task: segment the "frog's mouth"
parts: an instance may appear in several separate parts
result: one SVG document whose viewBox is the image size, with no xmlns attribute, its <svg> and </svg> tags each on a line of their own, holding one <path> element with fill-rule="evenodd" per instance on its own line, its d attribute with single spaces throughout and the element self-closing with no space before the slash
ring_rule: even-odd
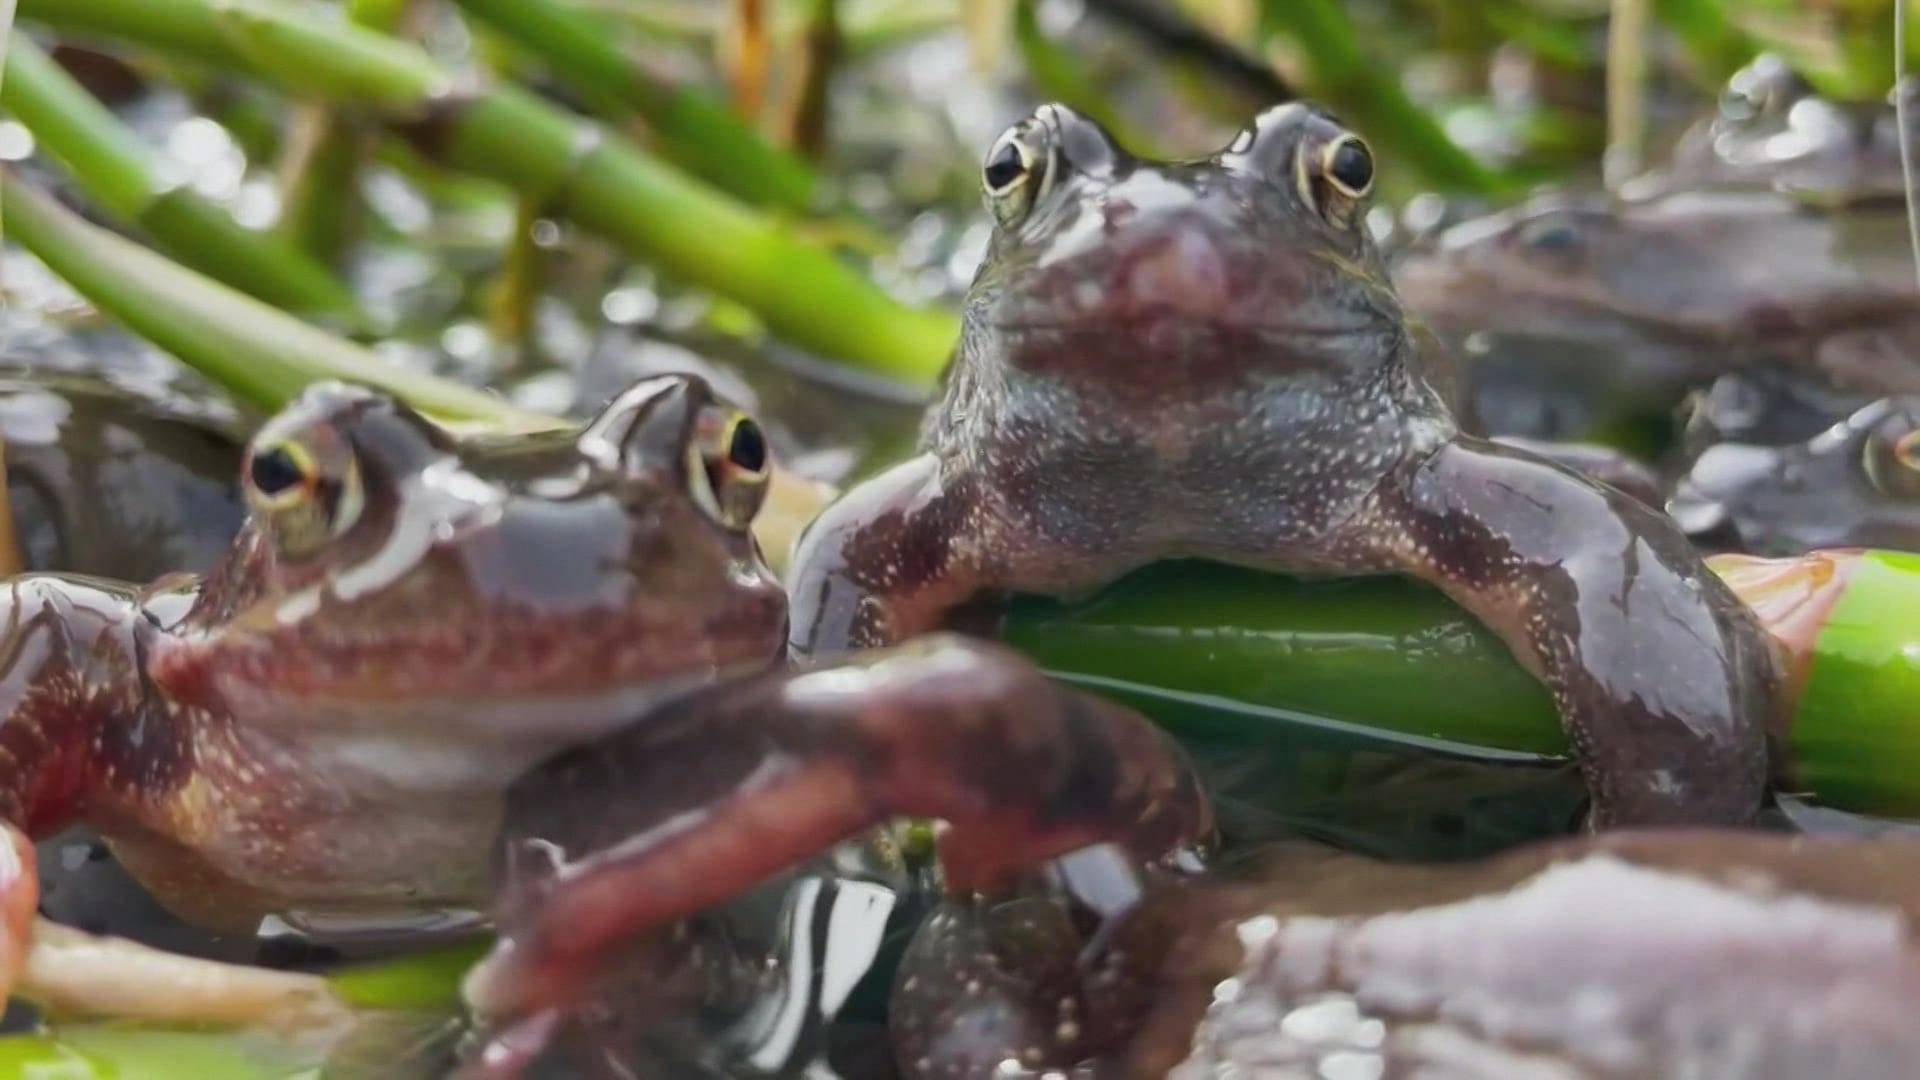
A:
<svg viewBox="0 0 1920 1080">
<path fill-rule="evenodd" d="M 1004 340 L 1020 344 L 1043 338 L 1085 340 L 1126 337 L 1138 348 L 1180 348 L 1210 339 L 1234 346 L 1251 339 L 1272 345 L 1325 343 L 1391 333 L 1401 321 L 1400 301 L 1376 271 L 1362 261 L 1329 251 L 1275 253 L 1242 236 L 1223 238 L 1198 230 L 1173 230 L 1132 241 L 1103 258 L 1090 255 L 1035 270 L 997 292 L 977 315 Z"/>
</svg>

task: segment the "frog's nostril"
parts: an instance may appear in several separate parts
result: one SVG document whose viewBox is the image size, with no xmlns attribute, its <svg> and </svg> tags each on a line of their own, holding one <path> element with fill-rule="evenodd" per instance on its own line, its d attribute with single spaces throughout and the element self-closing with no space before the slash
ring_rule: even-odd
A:
<svg viewBox="0 0 1920 1080">
<path fill-rule="evenodd" d="M 1156 239 L 1129 261 L 1124 278 L 1125 303 L 1136 309 L 1172 309 L 1191 314 L 1215 314 L 1224 311 L 1229 295 L 1229 269 L 1223 253 L 1212 239 L 1196 230 L 1181 230 Z"/>
</svg>

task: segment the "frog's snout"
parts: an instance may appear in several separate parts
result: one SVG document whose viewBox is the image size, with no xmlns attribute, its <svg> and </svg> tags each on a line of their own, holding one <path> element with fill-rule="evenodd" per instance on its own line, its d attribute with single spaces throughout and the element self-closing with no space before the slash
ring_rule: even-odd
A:
<svg viewBox="0 0 1920 1080">
<path fill-rule="evenodd" d="M 1141 249 L 1130 254 L 1123 264 L 1116 299 L 1134 316 L 1171 311 L 1198 318 L 1219 318 L 1227 315 L 1231 296 L 1232 276 L 1228 259 L 1214 239 L 1201 230 L 1175 230 L 1147 238 Z"/>
</svg>

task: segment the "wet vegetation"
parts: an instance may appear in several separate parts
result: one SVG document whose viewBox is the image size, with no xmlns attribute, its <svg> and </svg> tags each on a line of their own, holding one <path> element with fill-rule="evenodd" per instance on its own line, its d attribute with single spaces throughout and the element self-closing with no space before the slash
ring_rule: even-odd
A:
<svg viewBox="0 0 1920 1080">
<path fill-rule="evenodd" d="M 948 691 L 923 730 L 888 725 L 925 701 L 858 667 L 853 709 L 795 706 L 779 680 L 702 690 L 652 732 L 579 728 L 607 741 L 549 762 L 512 789 L 506 831 L 549 843 L 557 867 L 494 866 L 517 953 L 496 949 L 491 982 L 461 980 L 493 942 L 481 914 L 290 911 L 258 933 L 206 928 L 156 904 L 86 828 L 36 838 L 42 925 L 16 969 L 0 1076 L 577 1076 L 642 1062 L 674 1075 L 792 1075 L 829 1060 L 839 1076 L 963 1074 L 983 1048 L 1169 1066 L 1195 1025 L 1174 989 L 1151 1009 L 1111 987 L 1067 990 L 1097 949 L 1169 949 L 1188 984 L 1218 968 L 1217 946 L 1138 944 L 1257 912 L 1273 900 L 1203 893 L 1118 919 L 1205 856 L 1243 882 L 1303 874 L 1294 913 L 1388 911 L 1398 899 L 1510 887 L 1538 868 L 1525 847 L 1467 885 L 1355 870 L 1340 858 L 1447 865 L 1581 832 L 1608 789 L 1578 716 L 1612 694 L 1652 716 L 1720 675 L 1641 676 L 1693 646 L 1658 627 L 1578 636 L 1598 620 L 1580 600 L 1539 600 L 1571 572 L 1620 556 L 1615 606 L 1671 566 L 1735 626 L 1710 654 L 1739 713 L 1742 632 L 1765 644 L 1770 796 L 1750 824 L 1843 845 L 1836 859 L 1684 842 L 1607 849 L 1635 865 L 1708 866 L 1720 885 L 1755 868 L 1834 900 L 1920 911 L 1920 878 L 1895 854 L 1856 877 L 1845 844 L 1891 843 L 1920 818 L 1920 269 L 1910 228 L 1893 0 L 0 0 L 0 441 L 11 495 L 6 570 L 62 571 L 135 582 L 210 572 L 248 516 L 272 520 L 256 488 L 261 424 L 280 413 L 302 455 L 323 459 L 304 393 L 334 379 L 386 394 L 482 482 L 569 507 L 554 489 L 606 465 L 552 449 L 592 418 L 615 422 L 641 379 L 690 373 L 698 417 L 670 439 L 672 469 L 694 463 L 690 504 L 752 536 L 790 584 L 798 537 L 823 509 L 920 448 L 949 447 L 955 493 L 993 454 L 1005 363 L 960 376 L 952 358 L 1002 326 L 970 284 L 1047 194 L 1182 162 L 1256 155 L 1287 102 L 1323 106 L 1275 176 L 1337 239 L 1271 302 L 1285 312 L 1387 313 L 1396 372 L 1402 359 L 1489 462 L 1538 453 L 1606 484 L 1606 510 L 1554 504 L 1555 523 L 1505 532 L 1460 492 L 1521 489 L 1518 473 L 1488 471 L 1436 494 L 1411 481 L 1383 537 L 1425 512 L 1447 526 L 1389 547 L 1420 547 L 1433 572 L 1334 579 L 1275 572 L 1315 560 L 1212 559 L 1189 536 L 1120 572 L 1035 590 L 986 566 L 938 622 L 998 637 L 1054 679 L 1031 688 L 1012 656 L 947 643 L 893 661 L 974 674 L 1013 702 Z M 887 826 L 676 917 L 642 942 L 551 945 L 567 884 L 596 875 L 653 898 L 665 873 L 622 847 L 664 821 L 728 820 L 766 745 L 849 786 L 919 762 L 915 782 L 860 789 Z M 947 815 L 981 867 L 1084 828 L 1109 851 L 1140 840 L 1096 813 L 1131 806 L 1100 772 L 1192 762 L 1219 828 L 1133 875 L 1068 860 L 1037 874 L 1035 909 L 940 906 L 950 861 L 920 818 Z M 1148 444 L 1140 504 L 1169 517 L 1155 469 L 1196 450 L 1188 394 L 1096 418 L 1094 437 L 1031 470 L 1002 471 L 1083 496 L 1011 541 L 966 532 L 1005 506 L 989 498 L 944 523 L 1012 564 L 1104 513 L 1115 445 Z M 1061 686 L 1139 710 L 1180 749 L 1143 749 L 1127 710 L 1060 724 L 1066 810 L 968 768 L 990 756 L 975 730 L 1016 713 L 1028 758 L 1059 715 L 1083 716 Z M 1080 310 L 1140 319 L 1138 354 L 1110 326 L 1060 332 L 1076 363 L 1181 354 L 1150 334 L 1162 297 Z M 1024 1028 L 1011 1017 L 1037 996 L 1158 1025 L 1121 1051 L 1089 1014 Z M 678 576 L 639 581 L 693 620 L 709 552 L 644 547 Z M 1091 292 L 1159 281 L 1171 306 L 1238 304 L 1151 275 L 1176 273 L 1142 256 Z M 299 620 L 242 603 L 261 580 L 235 570 L 226 621 L 188 618 L 192 634 Z M 472 1020 L 568 981 L 592 983 L 591 1005 Z M 994 1020 L 901 989 L 928 971 L 985 996 Z M 1496 587 L 1473 575 L 1550 535 L 1546 572 Z M 1223 450 L 1193 491 L 1274 492 Z M 1625 556 L 1592 555 L 1573 534 L 1656 520 Z M 1049 395 L 1034 445 L 1087 430 L 1068 392 Z M 0 772 L 0 805 L 15 826 L 53 784 Z M 871 580 L 897 587 L 932 541 L 896 541 Z M 1912 1062 L 1881 1030 L 1849 1029 L 1863 1060 Z M 1342 853 L 1260 865 L 1262 844 L 1323 844 Z M 583 578 L 560 570 L 530 607 L 564 609 Z M 1885 995 L 1916 994 L 1920 963 L 1902 946 Z M 1016 124 L 1047 102 L 1067 107 L 1042 144 Z M 1679 777 L 1690 749 L 1649 734 L 1647 755 Z M 1092 144 L 1117 147 L 1076 179 L 1048 174 Z M 910 609 L 879 586 L 857 594 L 860 616 Z M 807 821 L 816 787 L 757 814 Z M 100 989 L 132 970 L 158 990 L 143 1000 Z M 1233 1060 L 1231 1017 L 1194 1062 Z M 1061 542 L 1082 564 L 1125 538 Z M 1247 277 L 1223 245 L 1214 293 Z M 807 716 L 806 735 L 767 734 L 769 716 Z M 579 952 L 605 953 L 620 973 L 579 973 Z M 1673 947 L 1718 986 L 1740 975 Z M 1663 905 L 1656 887 L 1620 882 L 1621 896 Z M 725 753 L 696 738 L 705 726 L 736 735 Z M 884 526 L 925 509 L 876 502 Z M 737 561 L 715 590 L 756 584 Z"/>
</svg>

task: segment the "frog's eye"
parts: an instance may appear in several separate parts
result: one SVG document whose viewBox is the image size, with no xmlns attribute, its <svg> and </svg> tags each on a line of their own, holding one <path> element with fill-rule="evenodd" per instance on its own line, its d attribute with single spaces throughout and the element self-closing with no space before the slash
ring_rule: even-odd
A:
<svg viewBox="0 0 1920 1080">
<path fill-rule="evenodd" d="M 742 411 L 710 407 L 701 413 L 689 452 L 688 486 L 696 503 L 717 522 L 730 529 L 744 532 L 749 528 L 764 499 L 771 475 L 771 454 L 761 427 Z"/>
<path fill-rule="evenodd" d="M 314 446 L 296 439 L 273 439 L 250 447 L 245 468 L 244 490 L 255 519 L 284 554 L 297 557 L 311 553 L 355 524 L 365 503 L 359 467 L 342 447 L 340 454 L 317 454 Z"/>
<path fill-rule="evenodd" d="M 1365 197 L 1371 190 L 1374 177 L 1374 163 L 1370 150 L 1357 135 L 1347 134 L 1322 149 L 1322 171 L 1330 184 L 1350 198 L 1357 199 Z"/>
<path fill-rule="evenodd" d="M 1296 157 L 1296 182 L 1301 198 L 1330 222 L 1343 227 L 1350 227 L 1356 219 L 1359 208 L 1372 189 L 1375 175 L 1374 159 L 1365 141 L 1351 132 L 1344 132 L 1314 148 L 1310 143 Z"/>
<path fill-rule="evenodd" d="M 1920 430 L 1910 430 L 1893 438 L 1878 433 L 1870 434 L 1863 444 L 1863 467 L 1868 480 L 1876 490 L 1889 497 L 1920 500 Z"/>
<path fill-rule="evenodd" d="M 1571 221 L 1564 217 L 1555 215 L 1536 218 L 1523 224 L 1515 236 L 1517 244 L 1529 251 L 1562 258 L 1578 250 L 1582 241 L 1581 230 Z"/>
<path fill-rule="evenodd" d="M 983 192 L 987 206 L 999 223 L 1006 225 L 1020 220 L 1051 186 L 1054 169 L 1051 152 L 1041 130 L 1031 122 L 1025 122 L 1010 129 L 997 140 L 986 156 L 982 172 Z"/>
</svg>

